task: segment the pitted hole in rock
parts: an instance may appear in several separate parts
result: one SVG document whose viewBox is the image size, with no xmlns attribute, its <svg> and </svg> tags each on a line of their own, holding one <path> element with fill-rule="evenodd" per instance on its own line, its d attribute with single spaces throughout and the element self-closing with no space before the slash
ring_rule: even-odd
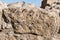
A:
<svg viewBox="0 0 60 40">
<path fill-rule="evenodd" d="M 52 8 L 51 6 L 50 11 Z"/>
<path fill-rule="evenodd" d="M 58 6 L 56 9 L 60 9 Z"/>
<path fill-rule="evenodd" d="M 2 32 L 3 28 L 2 24 L 0 27 L 0 32 Z"/>
<path fill-rule="evenodd" d="M 1 30 L 0 30 L 1 33 L 3 31 Z"/>
<path fill-rule="evenodd" d="M 31 29 L 33 28 L 29 27 L 30 30 L 33 30 Z"/>
<path fill-rule="evenodd" d="M 60 18 L 60 14 L 59 12 L 59 16 Z"/>
<path fill-rule="evenodd" d="M 22 12 L 27 12 L 27 9 L 23 9 Z"/>
<path fill-rule="evenodd" d="M 0 32 L 2 32 L 2 29 L 0 29 Z"/>
<path fill-rule="evenodd" d="M 60 3 L 58 1 L 56 4 L 60 5 Z"/>
<path fill-rule="evenodd" d="M 58 31 L 58 34 L 60 34 L 60 28 Z"/>
<path fill-rule="evenodd" d="M 22 40 L 24 39 L 19 39 Z"/>
</svg>

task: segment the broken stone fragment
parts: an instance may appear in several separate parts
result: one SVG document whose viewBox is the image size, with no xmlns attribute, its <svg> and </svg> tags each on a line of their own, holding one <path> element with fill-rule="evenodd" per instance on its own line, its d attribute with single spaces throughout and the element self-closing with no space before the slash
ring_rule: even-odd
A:
<svg viewBox="0 0 60 40">
<path fill-rule="evenodd" d="M 50 16 L 48 13 L 41 12 L 40 10 L 36 9 L 36 10 L 33 10 L 33 12 L 31 12 L 32 9 L 30 11 L 28 11 L 27 8 L 25 12 L 25 9 L 22 10 L 23 12 L 22 13 L 15 13 L 16 10 L 19 11 L 19 10 L 17 10 L 17 8 L 14 9 L 14 8 L 8 8 L 7 10 L 6 9 L 4 9 L 4 14 L 7 19 L 6 20 L 10 20 L 10 21 L 7 21 L 8 24 L 10 22 L 14 30 L 14 33 L 19 34 L 20 33 L 20 34 L 33 34 L 33 35 L 41 35 L 45 37 L 50 37 L 56 33 L 56 28 L 58 27 L 56 26 L 56 20 L 55 20 L 56 19 L 55 16 Z M 12 11 L 11 9 L 13 9 Z M 9 10 L 9 11 L 8 11 Z M 24 10 L 24 11 L 23 10 Z M 14 12 L 13 12 L 14 11 Z"/>
<path fill-rule="evenodd" d="M 48 7 L 48 9 L 46 8 L 47 9 L 38 8 L 31 4 L 25 4 L 24 2 L 22 3 L 16 2 L 18 3 L 14 3 L 6 5 L 5 4 L 6 8 L 3 7 L 4 5 L 1 5 L 0 7 L 2 7 L 4 8 L 2 8 L 0 10 L 1 10 L 0 13 L 1 13 L 0 18 L 0 26 L 1 24 L 0 29 L 1 29 L 0 32 L 0 40 L 50 40 L 54 39 L 54 35 L 58 32 L 59 29 L 58 24 L 59 24 L 58 19 L 58 15 L 57 17 L 56 13 L 59 13 L 54 11 L 56 10 L 52 11 L 53 10 L 51 7 L 50 11 Z M 52 9 L 52 10 L 51 11 L 51 9 Z"/>
</svg>

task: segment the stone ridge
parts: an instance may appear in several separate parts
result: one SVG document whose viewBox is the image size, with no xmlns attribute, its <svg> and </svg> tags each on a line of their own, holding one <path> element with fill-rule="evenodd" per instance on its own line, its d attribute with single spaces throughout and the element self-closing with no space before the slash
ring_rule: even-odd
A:
<svg viewBox="0 0 60 40">
<path fill-rule="evenodd" d="M 18 2 L 17 3 L 7 4 L 8 5 L 1 3 L 0 6 L 0 40 L 54 40 L 55 38 L 54 39 L 55 35 L 59 30 L 58 27 L 59 29 L 58 24 L 58 16 L 55 14 L 57 13 L 51 12 L 49 11 L 51 10 L 47 11 L 47 9 L 38 8 L 31 4 L 25 4 L 25 2 L 20 2 L 22 3 Z M 53 13 L 54 15 L 51 14 Z"/>
</svg>

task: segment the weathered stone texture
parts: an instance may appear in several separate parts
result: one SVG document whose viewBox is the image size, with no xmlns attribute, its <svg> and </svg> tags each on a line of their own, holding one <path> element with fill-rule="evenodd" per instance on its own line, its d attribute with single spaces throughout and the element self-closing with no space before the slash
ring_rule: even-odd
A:
<svg viewBox="0 0 60 40">
<path fill-rule="evenodd" d="M 6 7 L 5 7 L 1 9 L 1 12 L 0 13 L 2 14 L 0 15 L 0 24 L 1 26 L 0 26 L 0 40 L 53 40 L 54 39 L 54 36 L 58 32 L 58 29 L 59 27 L 58 27 L 58 17 L 54 11 L 52 13 L 51 10 L 48 9 L 41 9 L 41 8 L 38 8 L 31 4 L 25 4 L 25 2 L 20 3 L 18 2 L 18 3 L 9 4 L 7 5 L 5 4 Z M 1 5 L 3 5 L 1 4 Z M 3 6 L 2 6 L 3 7 Z M 53 14 L 52 14 L 53 13 Z"/>
</svg>

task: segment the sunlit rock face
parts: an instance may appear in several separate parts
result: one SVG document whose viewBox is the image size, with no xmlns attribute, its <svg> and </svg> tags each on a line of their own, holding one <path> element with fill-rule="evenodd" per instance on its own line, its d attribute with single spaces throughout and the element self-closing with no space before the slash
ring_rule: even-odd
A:
<svg viewBox="0 0 60 40">
<path fill-rule="evenodd" d="M 57 0 L 47 0 L 47 4 L 51 4 L 50 5 L 53 3 L 59 1 Z"/>
<path fill-rule="evenodd" d="M 35 5 L 31 4 L 27 4 L 24 2 L 19 3 L 21 2 L 16 2 L 18 3 L 7 4 L 3 3 L 5 4 L 1 3 L 0 7 L 1 7 L 0 11 L 1 9 L 0 14 L 0 40 L 55 40 L 56 39 L 55 34 L 59 32 L 58 21 L 58 17 L 54 11 L 52 12 L 50 12 L 50 9 L 48 12 L 49 7 L 47 10 L 46 8 L 44 9 L 35 7 Z M 55 38 L 54 39 L 54 37 L 55 37 Z M 58 39 L 58 38 L 57 37 L 57 39 Z"/>
<path fill-rule="evenodd" d="M 58 23 L 57 23 L 58 24 L 58 31 L 57 34 L 56 33 L 52 40 L 60 40 L 60 38 L 59 38 L 60 37 L 60 21 L 59 20 L 60 20 L 60 0 L 46 0 L 46 3 L 45 2 L 42 2 L 45 3 L 44 5 L 46 6 L 43 7 L 43 4 L 41 8 L 43 8 L 50 12 L 49 13 L 54 13 L 52 15 L 56 14 L 57 17 L 58 17 Z M 49 5 L 47 5 L 48 3 Z M 57 36 L 58 34 L 59 36 Z M 45 0 L 42 0 L 45 1 Z M 45 4 L 46 4 L 46 5 Z"/>
</svg>

